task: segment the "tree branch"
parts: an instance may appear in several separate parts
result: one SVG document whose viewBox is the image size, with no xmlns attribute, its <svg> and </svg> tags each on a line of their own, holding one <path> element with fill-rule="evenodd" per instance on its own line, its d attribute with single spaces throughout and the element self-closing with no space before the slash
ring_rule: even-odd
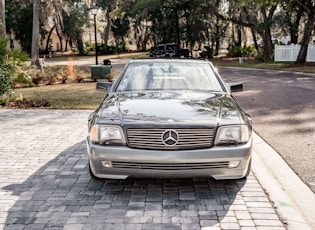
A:
<svg viewBox="0 0 315 230">
<path fill-rule="evenodd" d="M 220 19 L 225 21 L 229 21 L 235 24 L 242 26 L 251 28 L 254 27 L 255 24 L 247 22 L 242 21 L 233 17 L 227 17 L 221 14 L 217 11 L 216 7 L 210 4 L 210 7 L 213 14 Z"/>
</svg>

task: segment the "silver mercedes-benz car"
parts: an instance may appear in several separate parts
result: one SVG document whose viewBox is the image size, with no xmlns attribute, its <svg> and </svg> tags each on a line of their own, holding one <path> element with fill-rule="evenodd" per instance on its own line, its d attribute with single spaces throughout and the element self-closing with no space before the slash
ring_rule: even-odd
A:
<svg viewBox="0 0 315 230">
<path fill-rule="evenodd" d="M 90 174 L 94 178 L 124 179 L 128 177 L 165 177 L 169 178 L 186 177 L 212 177 L 216 179 L 237 179 L 247 177 L 250 173 L 252 149 L 252 123 L 250 117 L 241 109 L 230 92 L 242 91 L 242 84 L 226 84 L 211 63 L 207 60 L 189 59 L 141 59 L 129 61 L 114 82 L 97 82 L 97 88 L 106 90 L 107 94 L 98 109 L 89 116 L 88 127 L 87 145 Z"/>
</svg>

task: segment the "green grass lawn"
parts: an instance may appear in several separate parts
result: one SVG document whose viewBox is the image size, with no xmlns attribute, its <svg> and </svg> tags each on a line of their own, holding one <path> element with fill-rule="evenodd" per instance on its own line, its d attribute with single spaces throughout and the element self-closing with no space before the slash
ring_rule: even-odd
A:
<svg viewBox="0 0 315 230">
<path fill-rule="evenodd" d="M 105 92 L 99 91 L 96 90 L 96 83 L 95 82 L 91 83 L 83 83 L 61 84 L 38 87 L 15 89 L 14 92 L 17 97 L 22 96 L 24 100 L 42 101 L 44 100 L 50 102 L 51 105 L 46 108 L 53 109 L 96 109 L 100 104 L 105 95 Z"/>
<path fill-rule="evenodd" d="M 292 64 L 285 63 L 281 63 L 275 62 L 277 63 L 245 63 L 241 64 L 237 63 L 231 64 L 220 64 L 223 66 L 230 66 L 248 68 L 266 69 L 275 70 L 287 71 L 298 72 L 311 73 L 315 73 L 315 65 L 304 65 L 296 66 Z"/>
<path fill-rule="evenodd" d="M 303 65 L 295 65 L 294 63 L 290 62 L 267 62 L 269 63 L 261 62 L 256 62 L 251 59 L 248 59 L 244 58 L 244 61 L 241 65 L 238 58 L 215 58 L 209 60 L 212 61 L 214 65 L 222 66 L 237 67 L 248 68 L 267 69 L 274 70 L 287 71 L 298 72 L 311 73 L 315 73 L 315 63 L 307 63 Z"/>
</svg>

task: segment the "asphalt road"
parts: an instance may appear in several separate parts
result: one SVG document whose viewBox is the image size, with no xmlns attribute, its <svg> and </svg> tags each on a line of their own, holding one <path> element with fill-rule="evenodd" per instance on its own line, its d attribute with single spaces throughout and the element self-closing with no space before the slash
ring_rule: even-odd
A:
<svg viewBox="0 0 315 230">
<path fill-rule="evenodd" d="M 243 109 L 252 116 L 255 131 L 269 144 L 273 147 L 307 185 L 315 192 L 315 119 L 315 74 L 309 74 L 263 70 L 239 68 L 221 67 L 217 70 L 227 82 L 243 82 L 244 91 L 233 94 L 234 96 Z"/>
</svg>

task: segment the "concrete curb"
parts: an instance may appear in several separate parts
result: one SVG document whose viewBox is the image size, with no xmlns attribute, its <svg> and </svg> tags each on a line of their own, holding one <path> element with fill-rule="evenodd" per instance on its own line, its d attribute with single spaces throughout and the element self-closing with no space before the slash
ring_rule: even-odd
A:
<svg viewBox="0 0 315 230">
<path fill-rule="evenodd" d="M 286 163 L 274 149 L 255 133 L 254 134 L 254 150 L 252 171 L 263 188 L 276 209 L 282 222 L 286 224 L 287 229 L 292 230 L 301 229 L 305 230 L 310 229 L 315 229 L 315 194 L 309 189 Z"/>
</svg>

